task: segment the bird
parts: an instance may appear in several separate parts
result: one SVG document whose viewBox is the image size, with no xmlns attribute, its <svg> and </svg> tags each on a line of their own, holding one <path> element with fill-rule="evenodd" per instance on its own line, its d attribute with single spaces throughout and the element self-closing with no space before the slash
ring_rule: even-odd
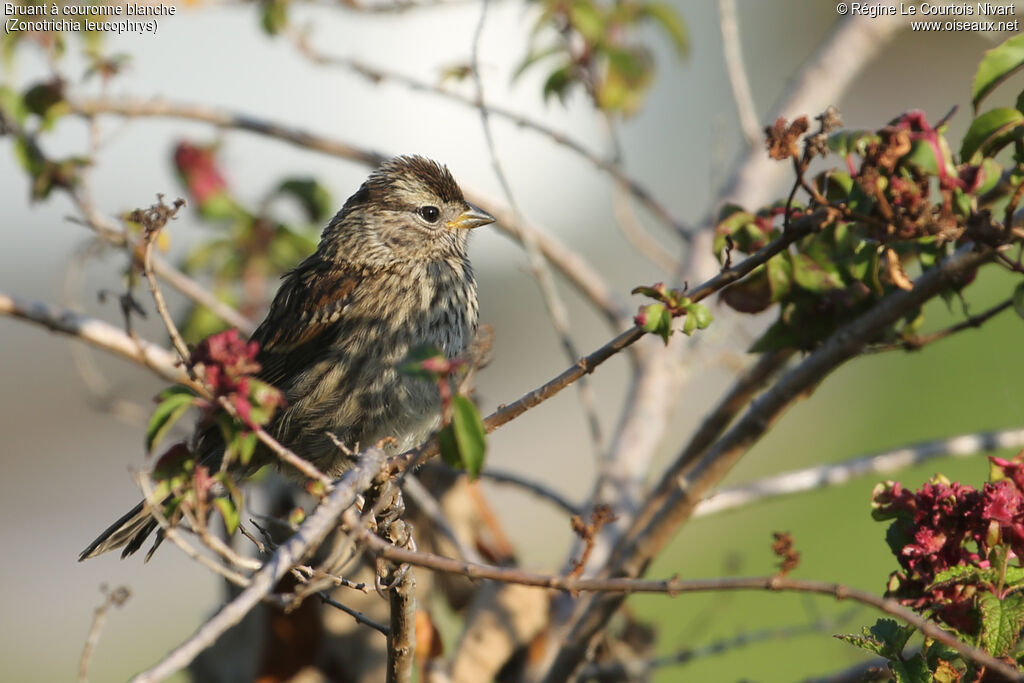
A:
<svg viewBox="0 0 1024 683">
<path fill-rule="evenodd" d="M 468 201 L 447 167 L 420 155 L 405 155 L 383 162 L 347 201 L 324 229 L 316 251 L 285 275 L 265 317 L 250 337 L 258 344 L 256 377 L 280 389 L 285 400 L 266 428 L 278 441 L 331 477 L 340 477 L 354 462 L 330 436 L 351 449 L 384 443 L 395 453 L 420 445 L 439 424 L 440 400 L 437 385 L 400 371 L 400 365 L 416 347 L 434 346 L 449 358 L 455 358 L 472 344 L 479 318 L 476 281 L 466 250 L 471 229 L 495 222 L 495 217 Z M 158 525 L 144 500 L 106 529 L 79 554 L 79 562 L 121 547 L 123 559 L 137 551 Z M 223 459 L 224 441 L 217 426 L 198 424 L 190 447 L 198 462 L 217 472 Z M 243 477 L 276 459 L 260 444 L 249 466 L 231 465 Z"/>
</svg>

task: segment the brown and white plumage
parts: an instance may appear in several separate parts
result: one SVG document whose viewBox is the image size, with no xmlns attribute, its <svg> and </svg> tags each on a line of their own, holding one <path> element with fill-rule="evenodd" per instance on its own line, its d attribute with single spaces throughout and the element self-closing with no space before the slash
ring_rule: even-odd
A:
<svg viewBox="0 0 1024 683">
<path fill-rule="evenodd" d="M 327 435 L 329 431 L 350 448 L 366 447 L 391 436 L 400 450 L 419 444 L 437 424 L 440 403 L 435 386 L 399 372 L 398 366 L 415 346 L 434 345 L 451 358 L 464 350 L 474 337 L 478 316 L 476 285 L 466 251 L 468 229 L 493 222 L 492 216 L 468 203 L 447 168 L 420 156 L 402 156 L 385 163 L 369 177 L 326 227 L 316 251 L 285 276 L 266 317 L 251 337 L 259 343 L 260 378 L 281 389 L 287 402 L 267 428 L 279 441 L 332 476 L 338 476 L 352 464 Z M 81 560 L 124 546 L 123 556 L 135 552 L 156 525 L 142 503 L 109 528 L 79 555 Z M 198 433 L 192 447 L 201 462 L 219 468 L 224 445 L 217 429 L 209 428 Z M 272 461 L 273 455 L 258 448 L 251 470 Z"/>
</svg>

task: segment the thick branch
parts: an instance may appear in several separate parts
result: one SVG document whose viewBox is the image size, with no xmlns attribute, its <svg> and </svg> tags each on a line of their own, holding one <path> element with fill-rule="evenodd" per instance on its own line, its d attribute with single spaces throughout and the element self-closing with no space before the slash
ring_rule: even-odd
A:
<svg viewBox="0 0 1024 683">
<path fill-rule="evenodd" d="M 886 327 L 948 287 L 955 280 L 993 257 L 994 252 L 988 248 L 974 248 L 969 245 L 917 279 L 912 290 L 894 292 L 858 318 L 839 329 L 816 351 L 779 379 L 771 389 L 755 401 L 740 420 L 700 457 L 680 456 L 666 472 L 631 528 L 618 545 L 601 576 L 641 576 L 650 561 L 664 546 L 679 527 L 689 518 L 696 503 L 774 423 L 794 400 L 820 382 L 837 367 L 854 356 Z M 621 596 L 596 596 L 585 601 L 546 677 L 548 681 L 565 680 L 582 660 L 592 640 L 623 601 Z"/>
</svg>

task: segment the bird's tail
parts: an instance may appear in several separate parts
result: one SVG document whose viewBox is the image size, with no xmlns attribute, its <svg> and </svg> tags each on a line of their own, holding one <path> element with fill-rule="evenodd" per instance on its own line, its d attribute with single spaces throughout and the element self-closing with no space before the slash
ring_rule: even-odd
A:
<svg viewBox="0 0 1024 683">
<path fill-rule="evenodd" d="M 85 549 L 79 555 L 79 562 L 124 546 L 120 557 L 124 558 L 136 552 L 158 525 L 156 521 L 143 502 L 141 502 L 106 529 Z M 162 540 L 158 537 L 157 544 Z"/>
</svg>

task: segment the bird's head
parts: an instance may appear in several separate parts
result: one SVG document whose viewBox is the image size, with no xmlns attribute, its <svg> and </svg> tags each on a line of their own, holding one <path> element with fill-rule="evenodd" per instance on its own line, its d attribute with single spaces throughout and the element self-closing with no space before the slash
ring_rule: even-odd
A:
<svg viewBox="0 0 1024 683">
<path fill-rule="evenodd" d="M 464 256 L 469 230 L 495 221 L 491 215 L 465 200 L 463 193 L 446 167 L 421 156 L 400 156 L 386 162 L 373 172 L 356 193 L 350 197 L 324 233 L 324 242 L 345 259 L 359 253 L 361 261 L 382 261 L 417 259 L 431 259 Z"/>
</svg>

